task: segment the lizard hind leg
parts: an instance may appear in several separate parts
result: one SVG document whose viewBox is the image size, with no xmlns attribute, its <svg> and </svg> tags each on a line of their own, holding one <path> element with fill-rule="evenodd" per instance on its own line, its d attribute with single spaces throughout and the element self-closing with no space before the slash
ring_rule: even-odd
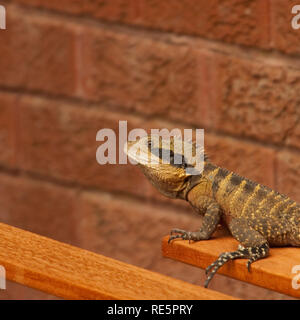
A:
<svg viewBox="0 0 300 320">
<path fill-rule="evenodd" d="M 205 282 L 204 286 L 207 287 L 209 283 L 220 267 L 221 268 L 226 262 L 239 258 L 246 258 L 248 259 L 247 264 L 248 271 L 250 271 L 250 265 L 255 261 L 264 257 L 268 254 L 269 248 L 268 244 L 267 243 L 263 244 L 263 245 L 255 247 L 249 247 L 245 248 L 241 246 L 239 246 L 238 250 L 231 252 L 226 252 L 221 254 L 218 259 L 209 266 L 206 268 L 206 272 L 207 278 Z"/>
<path fill-rule="evenodd" d="M 220 267 L 221 268 L 228 261 L 240 258 L 244 258 L 248 259 L 247 264 L 248 271 L 250 271 L 250 267 L 251 263 L 267 256 L 269 252 L 269 245 L 267 241 L 259 232 L 252 228 L 246 223 L 239 219 L 235 219 L 229 224 L 229 228 L 233 236 L 241 243 L 236 251 L 222 253 L 217 260 L 210 265 L 206 270 L 207 278 L 204 286 L 207 287 L 209 283 Z"/>
</svg>

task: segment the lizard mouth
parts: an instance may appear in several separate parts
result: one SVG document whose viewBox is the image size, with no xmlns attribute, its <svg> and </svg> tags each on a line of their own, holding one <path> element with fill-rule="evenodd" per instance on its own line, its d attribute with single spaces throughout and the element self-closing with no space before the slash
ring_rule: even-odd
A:
<svg viewBox="0 0 300 320">
<path fill-rule="evenodd" d="M 137 141 L 127 141 L 124 146 L 124 151 L 128 156 L 130 159 L 138 163 L 139 164 L 149 165 L 150 164 L 158 164 L 159 162 L 159 157 L 156 156 L 150 153 L 148 147 L 148 140 L 144 139 L 141 139 Z"/>
</svg>

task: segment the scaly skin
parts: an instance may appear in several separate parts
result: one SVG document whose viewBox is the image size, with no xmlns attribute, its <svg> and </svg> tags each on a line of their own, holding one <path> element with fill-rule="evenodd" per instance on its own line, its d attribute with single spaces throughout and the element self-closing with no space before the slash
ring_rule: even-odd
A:
<svg viewBox="0 0 300 320">
<path fill-rule="evenodd" d="M 204 158 L 203 171 L 197 175 L 186 174 L 186 168 L 194 165 L 180 153 L 183 160 L 182 165 L 174 164 L 174 154 L 178 155 L 178 152 L 174 152 L 174 142 L 170 146 L 157 136 L 149 136 L 141 139 L 135 143 L 146 148 L 139 156 L 133 155 L 129 150 L 134 143 L 128 143 L 128 152 L 128 156 L 136 161 L 148 179 L 160 192 L 169 197 L 187 200 L 203 217 L 202 226 L 196 231 L 191 232 L 179 229 L 172 229 L 169 243 L 175 239 L 180 239 L 197 241 L 209 239 L 221 220 L 227 225 L 233 237 L 239 241 L 240 245 L 236 251 L 222 253 L 219 258 L 206 269 L 207 277 L 204 287 L 207 287 L 217 270 L 229 260 L 240 258 L 248 258 L 247 265 L 249 272 L 251 263 L 268 255 L 270 246 L 300 246 L 300 205 L 288 197 L 262 185 L 219 167 L 210 162 L 206 156 Z M 145 163 L 140 159 L 153 154 L 159 157 L 159 163 L 155 164 Z M 162 152 L 167 148 L 171 153 L 171 160 L 168 164 L 163 161 Z M 185 143 L 185 147 L 195 149 L 194 145 Z"/>
</svg>

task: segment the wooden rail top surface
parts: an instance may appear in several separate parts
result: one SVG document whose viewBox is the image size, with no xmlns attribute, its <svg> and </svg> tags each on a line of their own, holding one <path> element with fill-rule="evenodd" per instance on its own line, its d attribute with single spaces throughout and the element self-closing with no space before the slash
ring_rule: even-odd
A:
<svg viewBox="0 0 300 320">
<path fill-rule="evenodd" d="M 219 269 L 218 273 L 246 282 L 276 291 L 295 297 L 300 298 L 300 289 L 293 289 L 292 282 L 294 277 L 298 274 L 298 279 L 300 272 L 300 248 L 294 247 L 284 247 L 282 248 L 270 248 L 270 254 L 267 258 L 254 262 L 251 266 L 251 272 L 249 273 L 246 267 L 246 259 L 238 259 L 227 263 Z M 218 258 L 221 253 L 228 251 L 236 251 L 238 243 L 235 239 L 229 236 L 221 236 L 208 240 L 196 242 L 192 242 L 189 244 L 188 240 L 175 240 L 170 244 L 167 243 L 169 236 L 163 237 L 162 246 L 163 256 L 199 267 L 204 269 Z M 299 265 L 297 273 L 292 273 L 292 267 Z M 297 282 L 300 283 L 300 278 Z"/>
<path fill-rule="evenodd" d="M 234 299 L 234 298 L 221 293 L 200 287 L 131 265 L 82 249 L 4 224 L 0 222 L 0 264 L 6 268 L 6 278 L 24 285 L 44 291 L 57 296 L 69 299 Z"/>
</svg>

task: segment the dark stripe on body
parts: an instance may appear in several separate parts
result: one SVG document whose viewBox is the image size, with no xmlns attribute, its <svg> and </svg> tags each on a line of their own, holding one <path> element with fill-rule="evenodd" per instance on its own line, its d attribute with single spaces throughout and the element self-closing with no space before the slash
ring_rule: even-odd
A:
<svg viewBox="0 0 300 320">
<path fill-rule="evenodd" d="M 226 196 L 230 195 L 241 183 L 243 179 L 243 178 L 238 175 L 234 173 L 233 173 L 229 181 L 226 186 L 226 188 L 225 190 Z"/>
<path fill-rule="evenodd" d="M 206 176 L 217 168 L 217 166 L 212 164 L 213 163 L 207 162 L 205 162 L 204 167 L 204 175 Z"/>
<path fill-rule="evenodd" d="M 212 186 L 213 194 L 215 195 L 219 189 L 220 187 L 221 182 L 225 179 L 228 174 L 230 174 L 231 173 L 227 170 L 222 168 L 219 168 L 219 170 L 215 176 L 213 182 Z"/>
</svg>

